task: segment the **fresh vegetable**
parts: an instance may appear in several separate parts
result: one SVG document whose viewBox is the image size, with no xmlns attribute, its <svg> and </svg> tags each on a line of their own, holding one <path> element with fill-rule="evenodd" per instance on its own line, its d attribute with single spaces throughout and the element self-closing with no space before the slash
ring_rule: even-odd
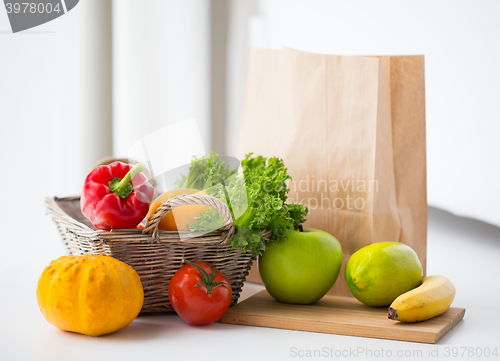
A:
<svg viewBox="0 0 500 361">
<path fill-rule="evenodd" d="M 202 213 L 210 209 L 211 207 L 203 205 L 184 205 L 176 208 L 161 219 L 158 225 L 158 229 L 169 231 L 184 231 L 188 230 L 188 226 Z M 207 194 L 196 189 L 188 188 L 181 188 L 163 193 L 154 200 L 151 205 L 146 218 L 149 219 L 161 205 L 169 199 L 173 198 L 179 195 L 186 194 L 205 195 Z"/>
<path fill-rule="evenodd" d="M 142 307 L 144 298 L 143 288 L 139 276 L 133 268 L 124 263 L 109 256 L 85 254 L 81 256 L 65 256 L 53 261 L 44 270 L 38 282 L 37 289 L 37 299 L 40 310 L 48 322 L 61 330 L 70 331 L 92 336 L 97 336 L 114 332 L 129 325 L 139 313 Z"/>
<path fill-rule="evenodd" d="M 222 216 L 211 207 L 208 210 L 208 211 L 200 213 L 198 217 L 195 217 L 195 219 L 187 228 L 192 232 L 206 232 L 211 230 L 215 230 L 221 228 L 224 224 L 224 220 Z"/>
<path fill-rule="evenodd" d="M 237 172 L 234 170 L 230 171 L 228 162 L 221 161 L 216 153 L 212 151 L 208 156 L 203 156 L 198 158 L 194 157 L 191 163 L 188 175 L 183 177 L 175 184 L 180 188 L 191 188 L 203 190 L 224 182 L 224 181 Z"/>
<path fill-rule="evenodd" d="M 445 276 L 429 276 L 423 278 L 423 282 L 420 286 L 397 297 L 391 305 L 388 312 L 389 319 L 405 322 L 417 322 L 426 320 L 440 315 L 447 311 L 453 301 L 456 291 L 452 283 Z"/>
<path fill-rule="evenodd" d="M 288 229 L 285 234 L 286 239 L 280 242 L 273 242 L 268 244 L 266 249 L 259 258 L 258 262 L 260 275 L 267 290 L 276 300 L 287 303 L 304 304 L 311 304 L 322 298 L 334 284 L 338 277 L 342 262 L 342 249 L 338 240 L 328 233 L 320 230 L 307 228 L 302 232 Z"/>
<path fill-rule="evenodd" d="M 191 262 L 183 259 L 184 264 L 175 274 L 170 281 L 168 289 L 168 293 L 170 302 L 177 313 L 183 320 L 192 325 L 205 325 L 213 322 L 219 319 L 226 311 L 229 307 L 231 301 L 232 291 L 229 281 L 219 270 L 205 262 Z"/>
<path fill-rule="evenodd" d="M 86 178 L 80 202 L 82 212 L 91 222 L 96 228 L 106 230 L 124 228 L 135 228 L 144 218 L 148 212 L 150 203 L 153 197 L 154 191 L 153 187 L 147 182 L 146 178 L 140 171 L 144 169 L 140 163 L 133 166 L 118 161 L 108 165 L 98 166 L 91 171 Z"/>
<path fill-rule="evenodd" d="M 242 162 L 243 175 L 236 174 L 236 170 L 230 171 L 228 166 L 217 157 L 216 153 L 212 152 L 209 157 L 204 157 L 193 160 L 189 175 L 183 178 L 185 186 L 190 187 L 194 184 L 206 186 L 205 192 L 226 202 L 232 213 L 237 233 L 229 240 L 234 248 L 239 247 L 245 252 L 249 250 L 254 254 L 261 254 L 267 246 L 261 234 L 263 230 L 271 230 L 271 241 L 280 241 L 285 239 L 286 230 L 297 229 L 303 223 L 308 212 L 308 208 L 301 204 L 286 204 L 288 189 L 286 182 L 291 179 L 282 159 L 275 157 L 268 158 L 260 156 L 252 157 L 253 153 L 248 154 Z M 192 231 L 206 230 L 207 226 L 221 224 L 221 217 L 212 211 L 212 214 L 203 214 L 188 228 Z"/>
</svg>

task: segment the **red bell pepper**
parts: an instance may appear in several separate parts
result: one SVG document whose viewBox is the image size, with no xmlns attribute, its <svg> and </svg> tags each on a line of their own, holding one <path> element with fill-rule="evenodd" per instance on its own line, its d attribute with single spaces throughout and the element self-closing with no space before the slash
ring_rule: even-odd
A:
<svg viewBox="0 0 500 361">
<path fill-rule="evenodd" d="M 97 229 L 107 230 L 125 228 L 133 228 L 137 227 L 147 214 L 154 194 L 154 189 L 141 172 L 144 168 L 140 163 L 133 166 L 118 161 L 108 165 L 98 166 L 91 171 L 86 178 L 83 189 L 80 202 L 82 212 L 91 222 Z"/>
</svg>

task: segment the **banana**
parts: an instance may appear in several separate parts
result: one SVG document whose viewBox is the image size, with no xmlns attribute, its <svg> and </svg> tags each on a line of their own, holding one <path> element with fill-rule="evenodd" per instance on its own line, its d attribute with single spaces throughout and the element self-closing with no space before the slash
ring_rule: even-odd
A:
<svg viewBox="0 0 500 361">
<path fill-rule="evenodd" d="M 423 278 L 422 284 L 418 287 L 401 295 L 395 299 L 389 308 L 389 319 L 407 322 L 414 322 L 423 321 L 442 314 L 449 308 L 454 298 L 456 291 L 452 283 L 445 276 L 431 276 Z"/>
</svg>

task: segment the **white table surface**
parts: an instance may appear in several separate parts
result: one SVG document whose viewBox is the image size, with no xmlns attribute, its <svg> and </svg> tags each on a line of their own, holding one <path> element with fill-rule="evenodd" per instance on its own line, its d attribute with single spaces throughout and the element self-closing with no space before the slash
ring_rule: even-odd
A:
<svg viewBox="0 0 500 361">
<path fill-rule="evenodd" d="M 319 359 L 386 359 L 389 352 L 394 359 L 434 360 L 439 359 L 500 359 L 500 355 L 477 358 L 478 353 L 496 350 L 500 354 L 500 229 L 481 222 L 456 217 L 438 210 L 430 209 L 429 219 L 427 275 L 440 274 L 449 277 L 458 289 L 453 306 L 466 308 L 465 318 L 435 345 L 254 327 L 216 323 L 203 327 L 194 327 L 187 324 L 174 314 L 139 316 L 130 326 L 116 333 L 97 338 L 61 331 L 46 322 L 38 308 L 35 293 L 37 280 L 43 269 L 51 260 L 63 254 L 56 232 L 40 237 L 40 242 L 46 242 L 46 246 L 27 254 L 26 259 L 0 273 L 0 361 L 21 360 L 84 360 L 88 361 L 107 360 L 264 360 L 311 359 L 306 352 L 320 352 Z M 250 296 L 264 287 L 248 283 L 243 290 L 242 299 Z M 453 351 L 458 351 L 458 356 L 453 358 Z"/>
</svg>

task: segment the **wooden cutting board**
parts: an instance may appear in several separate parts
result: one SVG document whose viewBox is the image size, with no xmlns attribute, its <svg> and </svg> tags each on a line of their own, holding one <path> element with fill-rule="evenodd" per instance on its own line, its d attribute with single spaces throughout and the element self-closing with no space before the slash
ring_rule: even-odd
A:
<svg viewBox="0 0 500 361">
<path fill-rule="evenodd" d="M 221 320 L 224 323 L 285 329 L 376 338 L 427 343 L 435 343 L 459 322 L 464 317 L 465 309 L 461 308 L 451 308 L 443 314 L 427 321 L 416 323 L 404 323 L 388 319 L 387 308 L 366 306 L 352 297 L 326 296 L 313 305 L 297 305 L 281 303 L 275 300 L 264 290 L 228 310 Z"/>
</svg>

